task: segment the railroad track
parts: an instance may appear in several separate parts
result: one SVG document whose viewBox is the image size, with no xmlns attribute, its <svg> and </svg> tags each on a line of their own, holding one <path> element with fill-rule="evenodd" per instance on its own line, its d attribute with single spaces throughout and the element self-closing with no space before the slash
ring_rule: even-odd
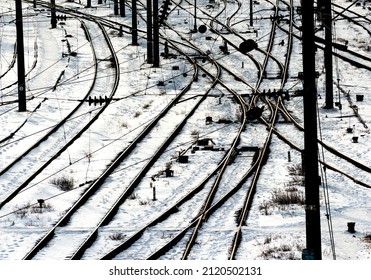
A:
<svg viewBox="0 0 371 280">
<path fill-rule="evenodd" d="M 150 256 L 149 259 L 159 258 L 163 254 L 183 237 L 186 232 L 192 227 L 194 227 L 193 232 L 183 254 L 182 259 L 187 258 L 197 236 L 197 233 L 200 227 L 207 218 L 207 214 L 210 214 L 211 204 L 212 201 L 223 174 L 224 170 L 223 169 L 218 172 L 218 175 L 214 182 L 212 187 L 199 213 L 196 218 L 194 218 L 190 225 L 186 228 L 182 230 L 168 243 L 162 247 L 155 253 Z M 109 253 L 103 259 L 111 258 L 119 253 L 120 250 L 126 249 L 131 246 L 134 241 L 140 237 L 147 228 L 154 225 L 152 222 L 151 224 L 141 230 L 135 234 L 120 246 Z M 230 193 L 234 193 L 243 183 L 251 174 L 254 167 L 248 171 L 244 177 Z M 258 158 L 260 167 L 262 162 L 267 156 L 267 145 L 266 143 L 264 151 Z M 228 161 L 225 161 L 223 167 L 225 169 L 227 165 L 231 163 L 231 158 L 229 158 Z M 226 196 L 219 201 L 224 201 L 230 196 L 224 195 Z M 252 197 L 248 198 L 249 202 L 244 205 L 248 205 L 251 203 Z M 247 207 L 242 215 L 246 216 Z M 241 98 L 235 93 L 234 93 L 236 98 Z M 255 189 L 253 185 L 250 189 L 251 190 Z M 253 164 L 256 168 L 257 163 Z M 224 86 L 225 89 L 228 89 L 227 86 Z M 177 208 L 179 208 L 179 204 L 177 204 Z M 240 218 L 241 221 L 245 219 Z M 217 203 L 218 206 L 221 202 Z M 258 174 L 257 176 L 254 178 L 258 178 Z M 233 93 L 230 89 L 229 91 Z M 171 208 L 172 210 L 175 208 Z M 242 99 L 243 104 L 244 102 Z M 269 139 L 270 137 L 266 138 Z"/>
<path fill-rule="evenodd" d="M 27 79 L 35 68 L 36 68 L 38 60 L 38 48 L 37 37 L 35 33 L 34 36 L 33 51 L 34 53 L 33 58 L 34 58 L 32 63 L 29 67 L 29 68 L 25 74 L 25 78 Z M 5 75 L 14 68 L 15 63 L 17 54 L 16 49 L 17 43 L 15 43 L 14 46 L 14 50 L 12 60 L 9 64 L 8 69 L 0 76 L 0 80 L 1 79 L 5 78 Z M 4 91 L 11 88 L 16 85 L 19 81 L 15 81 L 1 88 L 0 87 L 0 91 Z M 8 93 L 10 94 L 4 93 L 3 98 L 9 97 L 13 97 L 14 94 Z M 14 103 L 14 100 L 8 100 L 3 101 L 3 105 L 4 104 Z"/>
<path fill-rule="evenodd" d="M 190 228 L 194 227 L 193 232 L 183 254 L 182 259 L 186 259 L 195 241 L 200 225 L 206 220 L 208 215 L 217 208 L 215 205 L 219 205 L 224 202 L 243 185 L 243 182 L 252 174 L 252 170 L 256 169 L 257 162 L 254 163 L 252 168 L 246 172 L 244 177 L 237 185 L 237 186 L 230 191 L 228 191 L 226 195 L 219 199 L 219 202 L 212 206 L 211 205 L 214 199 L 215 194 L 221 181 L 227 165 L 233 163 L 232 156 L 233 153 L 228 153 L 226 159 L 220 164 L 221 170 L 218 169 L 218 174 L 215 179 L 213 179 L 214 182 L 209 191 L 209 195 L 204 200 L 203 206 L 201 208 L 198 215 L 193 219 L 189 226 L 183 229 L 168 243 L 163 246 L 150 256 L 147 258 L 152 259 L 160 257 L 180 240 Z M 126 241 L 102 258 L 105 259 L 111 259 L 125 249 L 129 248 L 134 242 L 142 236 L 144 232 L 158 223 L 158 220 L 164 219 L 163 216 L 170 215 L 166 212 L 157 219 L 141 229 Z M 240 106 L 245 107 L 244 111 L 246 111 L 245 103 L 243 99 L 231 89 L 224 85 L 224 89 L 234 94 L 235 99 L 240 100 Z M 181 201 L 169 209 L 171 214 L 178 211 L 183 201 Z M 259 166 L 261 166 L 262 161 L 266 159 L 267 153 L 266 155 L 267 148 L 264 152 L 258 156 Z M 239 136 L 237 135 L 234 143 L 238 143 Z M 197 188 L 199 188 L 205 184 L 205 180 L 204 182 Z M 247 125 L 243 120 L 243 126 Z M 246 116 L 241 118 L 246 120 Z M 209 176 L 206 180 L 210 180 Z M 212 73 L 207 75 L 212 76 Z M 182 40 L 186 42 L 186 39 Z M 223 83 L 220 80 L 219 83 Z M 258 179 L 258 176 L 254 177 Z M 216 172 L 215 170 L 212 174 Z"/>
<path fill-rule="evenodd" d="M 86 245 L 83 244 L 91 244 L 92 240 L 96 237 L 96 232 L 101 225 L 107 223 L 107 219 L 111 216 L 117 211 L 117 207 L 121 204 L 123 200 L 127 198 L 127 197 L 132 191 L 132 187 L 129 186 L 128 190 L 121 196 L 120 197 L 115 204 L 115 205 L 119 205 L 113 207 L 112 211 L 108 211 L 110 212 L 104 216 L 107 217 L 103 219 L 99 224 L 97 228 L 87 239 L 81 246 L 79 250 L 72 255 L 71 258 L 81 257 L 81 251 L 87 250 L 85 249 Z M 65 220 L 69 220 L 68 216 L 72 214 L 68 214 L 64 217 L 64 221 L 60 221 L 57 225 L 57 226 L 62 225 L 66 223 Z M 106 179 L 104 178 L 100 180 L 98 180 L 92 185 L 98 185 L 98 186 L 102 183 L 98 181 L 103 181 Z M 114 170 L 117 166 L 115 162 L 113 165 L 111 165 L 110 169 Z M 43 244 L 45 240 L 49 239 L 49 237 L 45 237 L 39 244 Z M 80 206 L 77 206 L 72 208 L 73 210 L 69 213 L 75 212 L 75 209 Z M 28 258 L 35 253 L 31 253 L 26 256 L 26 258 Z M 142 173 L 141 176 L 137 176 L 138 180 L 140 180 L 143 175 Z M 84 196 L 83 200 L 85 201 L 81 204 L 84 204 L 87 196 Z M 138 144 L 134 140 L 133 147 Z M 117 160 L 114 161 L 117 162 L 122 160 L 122 158 L 121 158 Z M 143 172 L 147 171 L 145 167 Z M 109 172 L 105 172 L 106 174 L 112 171 L 107 171 Z M 130 185 L 137 185 L 134 183 Z M 88 192 L 90 193 L 90 192 L 91 187 Z M 82 201 L 81 198 L 80 201 Z M 153 159 L 155 158 L 154 156 Z"/>
<path fill-rule="evenodd" d="M 280 91 L 284 89 L 287 78 L 292 42 L 291 34 L 293 30 L 292 19 L 292 2 L 286 4 L 290 9 L 289 32 L 285 62 L 280 62 L 281 54 L 275 54 L 273 46 L 274 34 L 279 25 L 273 20 L 271 35 L 266 51 L 260 48 L 256 51 L 264 55 L 263 61 L 246 54 L 253 61 L 259 74 L 258 78 L 253 83 L 225 63 L 222 58 L 215 59 L 212 54 L 206 53 L 187 39 L 183 39 L 183 45 L 171 40 L 162 33 L 162 39 L 167 41 L 173 50 L 179 53 L 194 65 L 193 79 L 182 91 L 132 142 L 126 149 L 122 151 L 70 209 L 44 237 L 39 240 L 34 248 L 23 259 L 45 258 L 63 246 L 66 236 L 81 235 L 71 248 L 64 251 L 66 259 L 82 259 L 90 254 L 89 250 L 102 239 L 102 233 L 120 212 L 120 207 L 130 199 L 136 189 L 148 176 L 150 170 L 165 153 L 193 115 L 213 90 L 222 91 L 224 96 L 232 96 L 241 112 L 239 127 L 230 147 L 214 168 L 192 189 L 179 199 L 168 200 L 165 206 L 154 208 L 158 213 L 145 216 L 145 212 L 137 215 L 148 220 L 139 219 L 132 235 L 119 245 L 111 245 L 101 251 L 101 259 L 125 258 L 125 251 L 132 247 L 140 238 L 147 238 L 156 230 L 156 226 L 165 223 L 175 215 L 182 214 L 189 223 L 174 230 L 169 243 L 155 238 L 151 242 L 157 242 L 156 250 L 142 254 L 145 259 L 160 259 L 183 239 L 180 259 L 190 258 L 199 237 L 203 234 L 201 225 L 205 226 L 213 214 L 220 210 L 221 206 L 242 190 L 245 194 L 243 204 L 239 209 L 236 219 L 237 226 L 228 251 L 228 259 L 235 259 L 241 241 L 242 229 L 246 228 L 246 222 L 254 195 L 260 172 L 268 157 L 271 138 L 275 134 L 297 151 L 301 151 L 299 146 L 283 135 L 275 125 L 280 114 L 287 120 L 293 123 L 300 133 L 305 129 L 288 111 L 281 96 L 267 97 L 261 88 L 265 78 L 263 74 L 270 62 L 274 62 L 280 69 L 277 84 Z M 175 129 L 168 128 L 165 138 L 135 173 L 136 175 L 124 181 L 120 178 L 127 168 L 130 156 L 141 151 L 140 147 L 146 145 L 147 138 L 156 127 L 161 127 L 160 121 L 165 120 L 173 105 L 188 100 L 181 98 L 184 92 L 192 91 L 192 87 L 198 87 L 193 80 L 202 75 L 203 78 L 207 78 L 210 83 L 204 93 L 197 95 L 201 96 L 186 115 Z M 237 165 L 239 148 L 241 135 L 248 136 L 250 121 L 246 114 L 253 108 L 259 107 L 260 102 L 269 108 L 258 120 L 258 125 L 265 125 L 268 129 L 261 146 L 253 150 L 255 156 L 250 166 L 244 166 L 239 179 L 227 181 L 225 174 Z M 110 187 L 115 190 L 120 184 L 122 189 L 118 191 L 119 195 L 114 199 L 103 216 L 92 223 L 82 222 L 84 216 L 94 204 L 95 195 Z M 226 40 L 233 51 L 238 51 L 238 46 L 232 42 L 236 39 L 245 40 L 231 27 L 232 15 L 224 26 L 228 33 L 213 30 L 217 36 Z M 319 143 L 338 156 L 343 158 L 367 172 L 370 171 L 368 167 L 347 157 L 340 152 L 319 141 Z M 185 213 L 188 202 L 195 200 L 199 196 L 196 204 L 199 209 Z M 352 179 L 357 180 L 326 162 L 320 162 L 325 166 Z M 246 101 L 246 93 L 244 97 L 235 90 L 239 87 L 244 87 L 249 93 L 250 102 Z M 230 77 L 239 82 L 229 86 L 228 81 Z M 105 24 L 117 28 L 112 21 L 105 21 Z M 85 22 L 89 17 L 78 12 Z M 229 188 L 221 189 L 220 185 L 229 184 Z M 199 57 L 208 62 L 200 64 Z M 211 21 L 220 23 L 216 16 Z M 231 216 L 236 213 L 226 212 L 226 216 Z M 195 53 L 192 57 L 186 54 L 191 52 Z M 183 242 L 187 234 L 189 241 Z M 278 8 L 273 15 L 278 15 Z M 278 7 L 278 2 L 273 6 Z M 237 14 L 238 8 L 233 14 Z M 269 87 L 274 83 L 268 83 Z M 82 227 L 76 227 L 81 223 Z"/>
<path fill-rule="evenodd" d="M 95 192 L 99 189 L 101 189 L 105 181 L 107 181 L 115 170 L 120 168 L 121 162 L 135 152 L 140 143 L 144 141 L 159 123 L 171 109 L 190 88 L 190 84 L 189 84 L 160 112 L 132 142 L 123 152 L 118 155 L 100 177 L 93 182 L 93 183 L 80 199 L 72 206 L 66 214 L 35 247 L 25 258 L 26 259 L 32 258 L 40 249 L 46 245 L 55 234 L 56 229 L 66 225 L 77 211 L 78 209 L 86 204 L 88 200 L 91 200 Z M 67 257 L 72 259 L 81 258 L 83 253 L 93 242 L 97 235 L 98 229 L 106 224 L 114 217 L 120 206 L 132 193 L 136 186 L 139 184 L 143 177 L 159 156 L 160 156 L 186 123 L 187 119 L 198 106 L 206 96 L 206 92 L 205 97 L 201 98 L 199 102 L 185 118 L 171 132 L 164 143 L 154 151 L 154 153 L 141 169 L 140 173 L 133 177 L 124 191 L 120 194 L 118 196 L 113 204 L 104 216 L 97 224 L 95 228 L 77 248 Z M 195 80 L 197 76 L 197 72 L 195 68 L 193 80 Z M 191 58 L 188 59 L 192 62 Z"/>
<path fill-rule="evenodd" d="M 81 120 L 74 121 L 73 126 L 72 132 L 65 144 L 60 139 L 65 136 L 66 124 L 80 115 L 84 116 L 80 110 L 85 108 L 84 114 L 85 112 L 90 110 L 86 102 L 89 96 L 98 94 L 95 89 L 98 82 L 106 84 L 102 79 L 97 79 L 97 75 L 101 75 L 104 71 L 105 66 L 98 66 L 100 65 L 96 60 L 95 53 L 94 56 L 94 76 L 90 89 L 85 96 L 71 112 L 38 141 L 7 166 L 0 172 L 0 176 L 5 179 L 7 177 L 8 183 L 17 187 L 9 189 L 9 193 L 1 200 L 0 209 L 10 201 L 21 191 L 55 159 L 82 135 L 108 106 L 109 102 L 106 103 L 97 110 L 96 109 L 93 116 L 85 115 L 85 119 L 88 119 L 82 127 L 80 124 Z M 19 178 L 11 178 L 12 170 L 23 161 L 27 162 L 29 157 L 34 158 L 35 154 L 33 153 L 39 154 L 37 149 L 43 145 L 45 145 L 53 149 L 48 148 L 43 152 L 44 157 L 43 161 L 34 162 L 35 167 L 29 167 L 29 173 L 23 174 L 27 176 Z M 100 54 L 104 56 L 98 58 L 105 60 L 113 58 L 113 66 L 114 79 L 112 82 L 112 88 L 107 98 L 112 99 L 117 89 L 119 81 L 119 66 L 115 52 L 109 43 L 109 39 L 107 33 L 103 33 L 109 48 L 110 53 Z M 104 28 L 98 23 L 97 23 L 100 29 L 104 32 Z M 54 148 L 54 143 L 59 143 L 60 146 Z M 74 131 L 79 125 L 78 129 Z"/>
<path fill-rule="evenodd" d="M 359 168 L 364 171 L 368 172 L 371 170 L 367 166 L 356 160 L 355 160 L 327 144 L 326 144 L 319 140 L 319 144 L 325 149 L 331 153 L 334 153 L 337 157 L 341 158 L 350 163 L 355 167 Z M 279 109 L 284 117 L 292 123 L 293 123 L 296 128 L 300 131 L 304 132 L 304 126 L 298 122 L 296 118 L 292 116 L 284 105 L 281 100 L 279 105 Z M 338 57 L 338 58 L 350 63 L 356 66 L 367 69 L 368 67 L 363 64 L 361 65 L 355 60 L 347 58 L 342 55 L 340 55 L 336 52 L 334 52 L 333 55 Z M 279 25 L 279 28 L 287 33 L 292 33 L 295 39 L 302 39 L 291 31 L 291 32 L 285 28 Z M 345 53 L 353 54 L 354 52 L 348 50 L 344 50 Z M 368 59 L 366 57 L 362 57 L 363 61 L 367 61 Z M 361 118 L 360 122 L 361 122 L 364 127 L 365 123 Z M 316 46 L 322 49 L 323 47 L 319 45 Z M 344 89 L 339 89 L 345 93 Z M 333 46 L 336 48 L 339 46 L 335 45 Z M 361 15 L 357 14 L 356 15 L 361 17 Z M 296 27 L 294 24 L 292 28 Z M 349 17 L 344 17 L 347 19 Z"/>
</svg>

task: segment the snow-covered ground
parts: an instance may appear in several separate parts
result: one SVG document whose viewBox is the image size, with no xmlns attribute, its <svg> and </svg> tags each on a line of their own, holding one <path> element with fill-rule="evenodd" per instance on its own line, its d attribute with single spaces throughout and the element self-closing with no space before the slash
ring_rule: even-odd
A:
<svg viewBox="0 0 371 280">
<path fill-rule="evenodd" d="M 35 179 L 14 199 L 0 210 L 0 260 L 17 260 L 22 258 L 71 205 L 97 176 L 176 95 L 191 79 L 192 67 L 184 58 L 161 60 L 161 68 L 152 68 L 146 61 L 146 41 L 140 36 L 138 46 L 131 46 L 131 35 L 118 36 L 118 30 L 108 30 L 119 60 L 121 72 L 119 88 L 114 97 L 117 98 L 91 127 Z M 0 169 L 4 168 L 23 151 L 66 115 L 86 93 L 91 84 L 93 75 L 92 50 L 77 19 L 71 18 L 55 29 L 50 29 L 50 19 L 47 11 L 34 10 L 31 4 L 23 3 L 26 72 L 38 61 L 26 79 L 28 98 L 35 97 L 27 102 L 28 112 L 18 112 L 16 103 L 5 103 L 17 99 L 16 85 L 8 86 L 16 81 L 16 66 L 0 80 L 1 95 L 0 100 L 0 140 L 5 138 L 27 120 L 14 137 L 0 144 Z M 113 221 L 101 231 L 97 242 L 86 253 L 85 259 L 95 259 L 118 243 L 112 243 L 111 236 L 117 233 L 129 236 L 166 208 L 166 204 L 176 201 L 189 191 L 219 163 L 224 153 L 203 151 L 192 154 L 192 164 L 183 165 L 173 162 L 174 178 L 160 178 L 154 183 L 157 191 L 157 200 L 152 202 L 151 176 L 164 169 L 178 151 L 189 149 L 194 133 L 211 138 L 218 147 L 228 149 L 238 128 L 238 109 L 221 87 L 215 87 L 210 94 L 221 98 L 207 98 L 187 123 L 183 130 L 142 180 L 135 193 L 139 199 L 126 201 Z M 279 206 L 272 201 L 273 194 L 295 188 L 300 196 L 304 189 L 293 180 L 300 180 L 300 175 L 290 175 L 288 168 L 301 165 L 301 154 L 273 135 L 269 158 L 259 178 L 254 202 L 247 221 L 237 260 L 284 259 L 300 259 L 305 245 L 305 212 L 302 205 Z M 371 190 L 346 176 L 327 168 L 322 171 L 321 201 L 322 259 L 361 260 L 371 259 L 371 222 L 369 218 Z M 120 191 L 120 186 L 126 184 L 167 134 L 186 116 L 201 94 L 211 86 L 211 80 L 200 75 L 199 82 L 193 85 L 190 94 L 197 98 L 179 103 L 170 110 L 166 119 L 158 124 L 148 137 L 110 179 L 95 197 L 69 224 L 72 241 L 72 232 L 83 235 L 88 225 L 95 219 L 99 220 Z M 365 127 L 354 115 L 346 95 L 335 88 L 335 102 L 342 103 L 342 109 L 323 109 L 325 92 L 323 68 L 323 53 L 320 49 L 317 53 L 317 69 L 321 74 L 318 80 L 318 108 L 319 138 L 325 143 L 366 166 L 371 167 L 370 129 Z M 225 260 L 235 228 L 234 213 L 243 201 L 246 190 L 242 188 L 213 215 L 201 231 L 190 259 Z M 212 32 L 191 34 L 189 30 L 193 28 L 192 7 L 183 0 L 181 9 L 173 12 L 168 21 L 178 32 L 193 40 L 198 47 L 208 51 L 223 64 L 235 67 L 251 84 L 255 83 L 256 70 L 253 65 L 241 67 L 237 51 L 223 58 L 218 47 L 222 42 L 219 37 L 215 41 L 204 40 L 204 36 L 213 36 Z M 371 123 L 370 70 L 356 68 L 343 60 L 334 58 L 334 78 L 349 96 L 365 123 Z M 124 259 L 144 259 L 159 246 L 158 240 L 166 241 L 191 219 L 200 206 L 189 202 L 173 217 L 146 231 L 140 242 L 117 257 Z M 56 146 L 36 147 L 35 155 L 0 178 L 0 196 L 2 201 L 28 171 L 53 153 L 54 149 L 80 124 L 89 120 L 97 107 L 86 105 L 84 111 L 65 127 L 65 131 L 54 140 Z M 3 0 L 0 5 L 0 73 L 4 74 L 12 60 L 15 40 L 15 16 L 14 1 Z M 348 41 L 348 48 L 371 59 L 370 36 L 367 31 L 345 20 L 337 20 L 335 24 L 334 40 L 338 42 Z M 245 38 L 254 38 L 264 50 L 271 27 L 269 18 L 272 4 L 262 1 L 254 6 L 257 17 L 254 27 L 259 32 L 247 34 Z M 338 158 L 319 146 L 321 160 L 371 187 L 371 175 Z M 85 8 L 81 5 L 57 0 L 57 3 L 131 26 L 131 10 L 127 8 L 127 17 L 113 16 L 113 1 L 98 5 L 93 1 L 93 8 Z M 295 38 L 286 90 L 293 92 L 303 86 L 296 75 L 301 71 L 301 42 Z M 262 125 L 252 124 L 241 140 L 240 146 L 262 146 L 267 132 Z M 299 147 L 303 149 L 303 134 L 291 125 L 280 121 L 275 128 Z M 286 102 L 289 111 L 303 124 L 302 97 L 295 97 Z M 68 243 L 62 233 L 65 252 L 52 248 L 38 257 L 42 259 L 60 259 L 68 254 Z M 62 177 L 74 178 L 75 190 L 68 192 L 60 191 L 51 181 Z M 230 168 L 222 183 L 219 196 L 226 192 L 240 175 L 237 169 Z M 242 12 L 237 17 L 234 29 L 247 29 L 247 21 L 238 22 L 249 13 L 249 1 L 242 1 Z M 163 258 L 180 259 L 185 238 Z M 243 157 L 236 157 L 239 169 L 248 169 L 252 156 L 248 153 Z M 215 123 L 211 126 L 205 125 L 206 116 L 233 121 L 228 125 Z M 365 1 L 365 7 L 354 5 L 351 9 L 369 17 L 370 4 Z M 41 213 L 34 206 L 39 198 L 45 199 L 48 206 Z M 64 56 L 67 50 L 66 38 L 78 56 Z M 160 32 L 171 39 L 180 40 L 174 32 L 165 29 Z M 272 52 L 283 62 L 284 58 L 277 42 Z M 335 248 L 331 246 L 327 213 L 331 218 L 331 225 Z M 277 87 L 273 81 L 266 81 L 259 90 Z M 347 232 L 347 222 L 355 222 L 356 233 Z M 235 11 L 237 6 L 234 1 L 227 1 L 228 12 Z M 214 14 L 225 4 L 216 0 L 217 4 L 210 12 Z M 52 90 L 61 71 L 65 71 L 59 86 Z M 207 12 L 208 1 L 198 1 L 198 6 Z M 98 44 L 104 38 L 93 32 L 93 42 Z M 146 30 L 145 22 L 139 18 L 139 30 Z M 351 4 L 344 0 L 333 1 L 345 7 Z M 105 82 L 107 89 L 113 78 L 107 74 Z M 157 87 L 158 81 L 165 81 L 166 87 Z M 356 101 L 356 95 L 364 95 L 363 101 Z M 208 70 L 215 71 L 211 64 L 205 63 Z M 329 202 L 330 212 L 326 212 L 325 201 Z M 262 55 L 254 51 L 250 54 L 258 58 Z M 145 10 L 139 7 L 139 13 L 145 17 Z M 222 80 L 232 86 L 235 80 Z M 295 16 L 296 24 L 301 25 L 300 18 Z M 248 93 L 248 87 L 241 89 L 242 93 Z M 358 137 L 358 143 L 351 141 L 354 136 Z M 347 128 L 354 128 L 352 133 L 347 133 Z M 85 218 L 86 225 L 81 222 L 80 216 Z M 276 70 L 272 63 L 270 74 Z M 174 70 L 173 66 L 179 66 L 180 71 Z M 284 38 L 284 32 L 276 31 Z"/>
</svg>

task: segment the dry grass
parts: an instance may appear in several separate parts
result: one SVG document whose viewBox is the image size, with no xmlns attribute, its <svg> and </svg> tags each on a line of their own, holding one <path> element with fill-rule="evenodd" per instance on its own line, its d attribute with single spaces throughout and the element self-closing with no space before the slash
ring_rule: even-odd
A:
<svg viewBox="0 0 371 280">
<path fill-rule="evenodd" d="M 58 187 L 63 191 L 69 191 L 73 189 L 75 183 L 73 178 L 69 177 L 62 177 L 58 178 L 55 178 L 50 181 L 51 183 L 52 184 Z"/>
<path fill-rule="evenodd" d="M 278 190 L 273 191 L 272 196 L 272 202 L 279 205 L 284 205 L 295 204 L 304 205 L 305 201 L 304 193 L 301 191 L 294 191 L 285 189 L 285 190 L 280 189 Z"/>
<path fill-rule="evenodd" d="M 367 235 L 363 236 L 363 240 L 367 243 L 371 245 L 371 234 L 365 234 Z"/>
<path fill-rule="evenodd" d="M 109 235 L 109 239 L 116 241 L 124 240 L 126 236 L 125 234 L 121 233 L 116 233 Z"/>
</svg>

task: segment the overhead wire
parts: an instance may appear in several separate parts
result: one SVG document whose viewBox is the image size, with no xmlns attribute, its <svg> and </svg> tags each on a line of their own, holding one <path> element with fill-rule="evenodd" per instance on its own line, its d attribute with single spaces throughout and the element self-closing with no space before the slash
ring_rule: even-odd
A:
<svg viewBox="0 0 371 280">
<path fill-rule="evenodd" d="M 322 165 L 320 168 L 321 180 L 322 184 L 324 201 L 325 205 L 326 217 L 329 234 L 330 241 L 332 254 L 334 261 L 336 258 L 336 250 L 334 234 L 332 220 L 330 200 L 329 189 L 327 177 L 327 171 L 326 166 Z M 319 135 L 321 142 L 323 142 L 322 131 L 322 126 L 320 117 L 318 99 L 316 99 L 317 105 L 317 115 Z M 325 154 L 323 145 L 322 145 L 320 150 L 318 153 L 319 158 L 323 157 L 322 158 L 322 162 L 326 163 Z"/>
<path fill-rule="evenodd" d="M 336 258 L 336 250 L 334 234 L 332 220 L 330 201 L 329 189 L 327 177 L 327 171 L 326 166 L 322 165 L 322 168 L 320 168 L 322 186 L 323 188 L 323 194 L 325 205 L 326 214 L 325 214 L 327 221 L 328 228 L 332 253 L 334 261 Z M 323 141 L 321 123 L 319 115 L 319 110 L 318 101 L 317 104 L 317 115 L 319 130 L 319 136 L 321 140 L 321 142 Z M 325 155 L 323 146 L 321 146 L 321 151 L 320 149 L 319 155 L 320 159 L 322 156 L 322 162 L 326 163 Z"/>
<path fill-rule="evenodd" d="M 35 187 L 40 184 L 53 177 L 81 161 L 87 157 L 85 156 L 76 160 L 69 165 L 64 166 L 55 172 L 51 174 L 32 185 L 20 191 L 20 193 L 24 192 L 30 189 Z M 101 147 L 96 150 L 91 152 L 91 157 L 95 153 L 104 149 L 112 144 L 117 141 L 125 137 L 130 133 L 138 129 L 143 126 L 152 121 L 153 120 L 148 120 L 148 121 L 135 128 L 124 135 L 123 135 L 118 138 L 114 139 L 109 143 Z M 70 190 L 61 192 L 61 193 L 44 198 L 45 201 L 50 200 L 59 196 L 63 195 L 80 188 L 87 184 L 93 183 L 96 180 L 91 180 L 80 184 L 76 187 L 75 187 Z M 118 173 L 123 171 L 131 167 L 150 159 L 151 158 L 145 158 L 145 159 L 138 161 L 119 169 L 114 171 L 112 174 Z M 38 203 L 34 203 L 7 213 L 1 216 L 0 215 L 0 220 L 10 215 L 15 214 L 17 210 L 30 208 Z M 186 145 L 193 143 L 193 139 L 189 141 L 183 142 L 176 146 L 172 148 L 168 149 L 164 151 L 165 153 Z M 227 124 L 223 126 L 214 130 L 208 132 L 202 135 L 203 138 L 219 130 L 226 129 L 224 128 L 232 124 Z"/>
</svg>

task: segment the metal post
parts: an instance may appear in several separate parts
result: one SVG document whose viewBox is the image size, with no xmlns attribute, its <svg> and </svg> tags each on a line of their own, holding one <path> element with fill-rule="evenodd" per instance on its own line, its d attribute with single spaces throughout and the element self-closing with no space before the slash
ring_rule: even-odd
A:
<svg viewBox="0 0 371 280">
<path fill-rule="evenodd" d="M 54 28 L 56 28 L 57 21 L 56 18 L 55 1 L 55 0 L 51 0 L 51 26 L 52 30 Z"/>
<path fill-rule="evenodd" d="M 132 45 L 138 45 L 137 36 L 138 38 L 137 21 L 137 0 L 132 0 Z"/>
<path fill-rule="evenodd" d="M 158 12 L 158 0 L 153 0 L 153 67 L 159 67 L 159 59 L 160 61 L 159 54 L 159 31 Z"/>
<path fill-rule="evenodd" d="M 250 0 L 250 25 L 252 28 L 253 24 L 253 0 Z"/>
<path fill-rule="evenodd" d="M 20 112 L 26 112 L 26 103 L 25 80 L 25 76 L 24 53 L 24 49 L 23 30 L 22 9 L 22 5 L 20 0 L 15 0 L 16 4 L 16 23 L 17 45 L 17 56 L 18 78 L 18 103 Z"/>
<path fill-rule="evenodd" d="M 158 200 L 156 198 L 156 189 L 154 185 L 153 188 L 153 201 L 154 201 Z"/>
<path fill-rule="evenodd" d="M 313 0 L 304 0 L 302 3 L 302 10 L 305 11 L 302 15 L 303 29 L 302 43 L 303 47 L 303 63 L 304 85 L 304 126 L 305 130 L 304 137 L 304 154 L 305 194 L 306 198 L 305 202 L 306 222 L 306 245 L 307 247 L 305 251 L 309 253 L 309 258 L 318 260 L 322 258 L 321 253 L 321 237 L 320 216 L 319 193 L 318 161 L 317 134 L 317 117 L 316 113 L 317 99 L 317 93 L 315 85 L 316 74 L 315 71 L 315 54 L 314 31 L 314 7 Z"/>
<path fill-rule="evenodd" d="M 326 102 L 325 109 L 333 109 L 333 74 L 332 51 L 332 21 L 331 4 L 331 0 L 324 0 L 324 14 L 325 36 L 325 46 L 324 53 L 325 59 L 326 81 Z"/>
<path fill-rule="evenodd" d="M 89 8 L 91 7 L 91 0 L 87 0 L 87 4 L 86 7 Z"/>
<path fill-rule="evenodd" d="M 118 0 L 114 0 L 114 15 L 118 15 Z"/>
<path fill-rule="evenodd" d="M 120 15 L 121 17 L 125 17 L 126 16 L 125 11 L 125 0 L 120 0 Z"/>
<path fill-rule="evenodd" d="M 147 63 L 153 64 L 153 48 L 152 21 L 152 0 L 147 0 Z"/>
<path fill-rule="evenodd" d="M 195 32 L 196 34 L 197 30 L 197 25 L 196 20 L 197 18 L 196 14 L 197 10 L 197 0 L 195 0 L 194 3 L 194 28 L 193 32 Z"/>
<path fill-rule="evenodd" d="M 36 0 L 34 0 L 33 3 L 33 8 L 34 8 L 38 7 L 36 5 Z"/>
</svg>

